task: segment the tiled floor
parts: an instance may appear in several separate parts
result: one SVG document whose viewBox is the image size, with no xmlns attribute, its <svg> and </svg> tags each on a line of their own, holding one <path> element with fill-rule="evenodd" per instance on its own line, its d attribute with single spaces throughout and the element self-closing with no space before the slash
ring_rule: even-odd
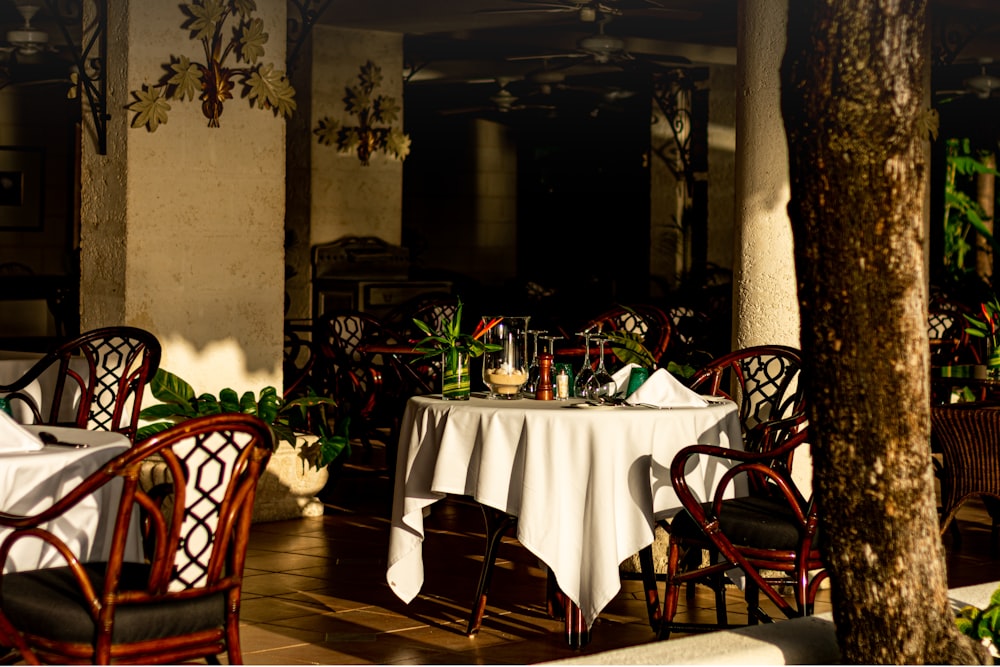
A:
<svg viewBox="0 0 1000 667">
<path fill-rule="evenodd" d="M 387 587 L 385 575 L 391 493 L 387 476 L 363 467 L 346 468 L 327 496 L 328 516 L 255 525 L 252 532 L 244 592 L 242 639 L 245 663 L 255 664 L 525 664 L 596 652 L 653 641 L 639 582 L 626 579 L 622 591 L 595 623 L 591 645 L 579 651 L 568 648 L 561 637 L 562 623 L 548 618 L 544 610 L 545 574 L 535 558 L 511 539 L 501 549 L 483 628 L 476 638 L 466 637 L 465 630 L 484 545 L 481 513 L 476 506 L 456 499 L 439 502 L 428 521 L 424 548 L 425 582 L 420 596 L 406 606 Z M 953 587 L 995 579 L 998 560 L 990 553 L 988 516 L 979 504 L 961 512 L 962 549 L 952 549 L 952 536 L 946 536 Z M 682 613 L 690 621 L 712 622 L 715 616 L 713 598 L 702 590 Z M 731 623 L 746 619 L 742 598 L 735 590 L 727 596 Z M 827 592 L 822 592 L 817 611 L 829 610 Z"/>
</svg>

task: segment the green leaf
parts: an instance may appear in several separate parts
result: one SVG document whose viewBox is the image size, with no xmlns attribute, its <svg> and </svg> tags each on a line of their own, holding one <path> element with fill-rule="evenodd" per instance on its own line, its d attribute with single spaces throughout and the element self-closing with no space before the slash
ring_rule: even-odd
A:
<svg viewBox="0 0 1000 667">
<path fill-rule="evenodd" d="M 606 334 L 608 343 L 620 360 L 624 363 L 635 363 L 646 368 L 655 368 L 656 364 L 655 358 L 643 344 L 640 336 L 631 332 L 619 331 L 611 331 Z"/>
<path fill-rule="evenodd" d="M 202 66 L 194 64 L 185 56 L 180 56 L 177 61 L 172 62 L 170 67 L 174 74 L 167 81 L 168 85 L 172 86 L 174 91 L 172 97 L 183 101 L 186 98 L 194 101 L 200 95 L 202 88 Z"/>
<path fill-rule="evenodd" d="M 247 94 L 251 102 L 256 101 L 258 108 L 272 108 L 276 115 L 280 113 L 288 118 L 296 108 L 296 104 L 294 100 L 295 91 L 286 77 L 284 72 L 275 70 L 273 64 L 267 64 L 259 67 L 251 73 L 245 82 L 248 88 Z"/>
<path fill-rule="evenodd" d="M 199 416 L 222 414 L 224 411 L 216 397 L 208 393 L 204 393 L 199 396 L 197 402 L 197 411 Z"/>
<path fill-rule="evenodd" d="M 336 407 L 337 403 L 335 399 L 328 397 L 314 395 L 296 398 L 283 404 L 282 411 L 293 408 L 308 408 L 321 405 L 333 407 Z"/>
<path fill-rule="evenodd" d="M 262 20 L 258 18 L 254 18 L 247 25 L 240 36 L 239 43 L 238 59 L 248 63 L 255 64 L 259 58 L 264 55 L 264 44 L 266 44 L 269 38 L 268 33 L 264 32 L 264 25 Z"/>
<path fill-rule="evenodd" d="M 172 403 L 184 406 L 190 407 L 195 396 L 194 390 L 191 385 L 179 377 L 160 367 L 149 384 L 151 392 L 156 399 L 164 403 Z"/>
<path fill-rule="evenodd" d="M 137 443 L 164 431 L 175 425 L 173 422 L 158 422 L 146 425 L 140 428 L 136 431 L 135 440 Z"/>
<path fill-rule="evenodd" d="M 268 386 L 261 390 L 257 405 L 257 416 L 269 424 L 274 424 L 281 404 L 281 400 L 277 395 L 276 388 Z"/>
<path fill-rule="evenodd" d="M 127 106 L 128 110 L 135 112 L 136 116 L 131 123 L 132 128 L 146 127 L 151 132 L 155 132 L 159 125 L 167 123 L 167 113 L 171 108 L 169 104 L 160 94 L 159 87 L 143 85 L 142 90 L 132 92 L 137 99 Z"/>
<path fill-rule="evenodd" d="M 174 417 L 193 417 L 198 415 L 191 405 L 170 404 L 162 403 L 164 404 L 151 405 L 141 410 L 139 416 L 144 421 Z"/>
<path fill-rule="evenodd" d="M 257 415 L 257 401 L 253 391 L 247 391 L 242 394 L 239 402 L 240 408 L 240 412 L 245 413 L 243 414 Z"/>
<path fill-rule="evenodd" d="M 293 447 L 296 447 L 297 436 L 293 430 L 286 426 L 281 424 L 271 424 L 271 429 L 274 435 L 276 444 L 280 441 L 284 441 Z"/>
<path fill-rule="evenodd" d="M 219 402 L 224 412 L 229 413 L 241 412 L 240 399 L 236 391 L 231 388 L 224 388 L 219 393 Z"/>
</svg>

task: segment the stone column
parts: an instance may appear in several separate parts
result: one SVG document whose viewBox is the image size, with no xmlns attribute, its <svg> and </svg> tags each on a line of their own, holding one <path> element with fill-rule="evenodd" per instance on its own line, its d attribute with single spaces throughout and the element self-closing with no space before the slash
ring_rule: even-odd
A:
<svg viewBox="0 0 1000 667">
<path fill-rule="evenodd" d="M 787 212 L 790 195 L 786 139 L 780 107 L 780 66 L 785 47 L 787 24 L 787 1 L 761 2 L 740 0 L 738 16 L 738 43 L 736 127 L 736 184 L 734 274 L 733 349 L 762 344 L 784 344 L 799 347 L 799 320 L 791 228 Z"/>
<path fill-rule="evenodd" d="M 182 25 L 188 20 L 177 4 L 141 0 L 109 0 L 108 109 L 110 114 L 107 156 L 98 155 L 92 137 L 85 130 L 82 145 L 81 188 L 81 328 L 126 324 L 147 328 L 159 337 L 164 349 L 161 366 L 189 380 L 197 391 L 215 392 L 224 387 L 255 391 L 266 385 L 281 387 L 283 297 L 284 285 L 283 248 L 285 169 L 285 120 L 252 105 L 238 88 L 225 104 L 219 128 L 209 128 L 198 100 L 171 100 L 168 121 L 153 132 L 130 128 L 132 92 L 159 80 L 173 54 L 203 62 L 203 48 Z M 269 36 L 262 61 L 283 70 L 285 58 L 286 3 L 282 0 L 257 0 L 257 14 Z"/>
</svg>

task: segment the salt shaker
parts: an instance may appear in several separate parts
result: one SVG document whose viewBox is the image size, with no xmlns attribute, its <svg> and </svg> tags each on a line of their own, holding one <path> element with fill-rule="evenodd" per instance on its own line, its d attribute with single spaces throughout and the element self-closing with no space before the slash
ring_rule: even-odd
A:
<svg viewBox="0 0 1000 667">
<path fill-rule="evenodd" d="M 553 385 L 552 381 L 551 370 L 553 359 L 553 355 L 547 353 L 539 354 L 539 377 L 535 397 L 538 400 L 553 400 Z"/>
</svg>

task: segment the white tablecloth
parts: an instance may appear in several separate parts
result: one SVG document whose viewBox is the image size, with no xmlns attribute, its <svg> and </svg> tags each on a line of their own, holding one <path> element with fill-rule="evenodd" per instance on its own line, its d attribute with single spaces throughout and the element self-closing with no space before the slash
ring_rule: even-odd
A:
<svg viewBox="0 0 1000 667">
<path fill-rule="evenodd" d="M 51 506 L 55 500 L 65 495 L 87 476 L 130 446 L 128 438 L 121 434 L 51 426 L 25 426 L 31 432 L 47 431 L 68 442 L 89 444 L 86 449 L 47 445 L 40 451 L 0 454 L 0 510 L 10 514 L 25 515 L 34 514 Z M 92 496 L 83 500 L 59 519 L 45 526 L 64 541 L 83 562 L 107 559 L 110 548 L 116 511 L 121 490 L 121 480 L 113 480 Z M 8 572 L 66 565 L 65 561 L 55 550 L 36 539 L 26 537 L 12 549 L 3 571 Z M 126 554 L 127 561 L 142 561 L 142 555 L 137 512 L 134 520 Z M 11 532 L 7 529 L 0 529 L 0 541 Z"/>
<path fill-rule="evenodd" d="M 447 494 L 465 495 L 517 517 L 517 540 L 551 568 L 561 589 L 581 608 L 588 627 L 620 589 L 619 563 L 653 542 L 655 520 L 671 516 L 680 506 L 669 480 L 669 467 L 675 453 L 684 446 L 699 443 L 743 448 L 736 404 L 727 401 L 698 408 L 655 409 L 636 407 L 568 407 L 565 402 L 524 399 L 509 401 L 474 398 L 468 401 L 448 401 L 425 396 L 408 400 L 401 427 L 389 547 L 387 579 L 393 591 L 406 603 L 417 595 L 423 583 L 422 547 L 424 510 Z M 708 499 L 724 469 L 720 463 L 701 461 L 702 468 L 690 471 L 687 481 L 696 492 Z"/>
<path fill-rule="evenodd" d="M 10 384 L 21 378 L 44 354 L 38 353 L 0 350 L 0 384 Z M 47 417 L 49 406 L 49 398 L 53 395 L 55 382 L 57 378 L 57 366 L 53 366 L 25 388 L 25 393 L 32 397 L 41 410 L 43 417 Z M 63 398 L 63 403 L 60 409 L 59 418 L 60 422 L 74 422 L 76 417 L 76 410 L 80 396 L 79 388 L 74 382 L 68 382 L 65 391 L 70 394 Z M 30 411 L 23 401 L 17 400 L 10 403 L 14 418 L 21 423 L 32 423 L 33 419 Z M 70 367 L 80 373 L 86 373 L 87 365 L 84 359 L 70 361 Z"/>
</svg>

